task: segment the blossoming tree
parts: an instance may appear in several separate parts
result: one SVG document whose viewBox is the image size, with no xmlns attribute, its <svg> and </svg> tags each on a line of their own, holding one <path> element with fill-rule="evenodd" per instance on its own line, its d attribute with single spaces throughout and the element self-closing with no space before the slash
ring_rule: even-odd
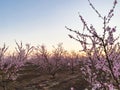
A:
<svg viewBox="0 0 120 90">
<path fill-rule="evenodd" d="M 89 82 L 91 90 L 97 90 L 97 89 L 101 90 L 105 90 L 108 88 L 109 90 L 113 90 L 115 89 L 120 90 L 120 54 L 119 56 L 120 50 L 120 46 L 119 42 L 115 42 L 118 40 L 118 36 L 116 39 L 114 36 L 114 32 L 116 32 L 116 26 L 114 27 L 110 27 L 109 24 L 111 20 L 111 19 L 114 15 L 114 10 L 116 6 L 117 2 L 117 0 L 114 0 L 113 6 L 110 10 L 107 15 L 103 16 L 99 13 L 99 12 L 94 6 L 91 2 L 92 1 L 88 0 L 89 4 L 92 8 L 97 14 L 102 21 L 103 19 L 103 26 L 102 28 L 103 34 L 99 35 L 96 28 L 92 25 L 89 26 L 85 19 L 79 13 L 80 20 L 82 21 L 83 25 L 83 29 L 82 33 L 79 31 L 71 29 L 67 27 L 66 28 L 70 31 L 76 34 L 76 37 L 72 35 L 69 34 L 69 37 L 79 42 L 81 45 L 83 49 L 82 51 L 84 51 L 86 55 L 86 56 L 85 60 L 81 61 L 82 65 L 83 66 L 79 69 L 82 71 L 83 77 Z"/>
</svg>

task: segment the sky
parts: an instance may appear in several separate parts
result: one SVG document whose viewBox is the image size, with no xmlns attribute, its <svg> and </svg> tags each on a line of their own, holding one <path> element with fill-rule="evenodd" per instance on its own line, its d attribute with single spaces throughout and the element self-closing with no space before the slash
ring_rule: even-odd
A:
<svg viewBox="0 0 120 90">
<path fill-rule="evenodd" d="M 83 16 L 88 23 L 88 24 L 92 24 L 97 27 L 99 28 L 98 32 L 100 32 L 101 27 L 100 25 L 101 21 L 98 17 L 97 15 L 90 7 L 87 0 L 0 0 L 0 46 L 4 45 L 2 44 L 4 43 L 12 49 L 15 47 L 15 40 L 18 42 L 22 41 L 24 45 L 25 44 L 28 43 L 35 46 L 44 44 L 48 49 L 52 49 L 52 45 L 56 45 L 59 43 L 63 43 L 64 48 L 68 50 L 79 50 L 81 45 L 77 42 L 69 38 L 68 35 L 70 32 L 64 27 L 66 26 L 73 29 L 78 30 L 82 30 L 82 24 L 79 18 L 78 12 Z M 106 15 L 113 4 L 113 0 L 92 0 L 90 1 L 94 3 L 93 4 L 100 12 L 103 16 Z M 120 17 L 120 0 L 118 0 L 118 4 L 115 10 L 115 15 L 112 20 L 111 23 L 112 26 L 117 26 L 118 32 L 120 28 Z"/>
</svg>

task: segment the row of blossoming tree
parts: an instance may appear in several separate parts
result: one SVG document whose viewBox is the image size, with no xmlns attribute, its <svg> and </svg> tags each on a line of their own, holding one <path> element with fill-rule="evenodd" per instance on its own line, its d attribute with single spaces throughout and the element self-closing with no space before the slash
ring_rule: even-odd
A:
<svg viewBox="0 0 120 90">
<path fill-rule="evenodd" d="M 3 47 L 0 48 L 0 90 L 23 90 L 23 87 L 35 85 L 40 84 L 36 82 L 36 83 L 33 84 L 33 79 L 46 75 L 47 75 L 52 79 L 56 78 L 56 74 L 63 71 L 69 71 L 70 74 L 74 74 L 76 68 L 77 69 L 79 69 L 74 66 L 77 66 L 79 64 L 78 59 L 80 58 L 78 53 L 74 52 L 75 51 L 69 52 L 63 48 L 62 43 L 60 43 L 56 46 L 53 46 L 53 48 L 51 52 L 46 49 L 45 45 L 41 45 L 34 47 L 36 46 L 32 46 L 29 44 L 23 45 L 22 41 L 21 43 L 15 42 L 16 44 L 15 50 L 13 53 L 9 54 L 8 55 L 7 49 L 8 51 L 8 48 L 4 43 Z"/>
<path fill-rule="evenodd" d="M 62 71 L 70 71 L 71 75 L 72 74 L 77 70 L 80 74 L 81 72 L 81 76 L 86 82 L 87 80 L 87 84 L 86 88 L 90 90 L 116 90 L 114 89 L 120 90 L 120 45 L 118 41 L 118 37 L 113 37 L 113 33 L 116 32 L 116 27 L 110 27 L 109 24 L 114 14 L 114 10 L 117 3 L 117 1 L 115 0 L 112 8 L 108 13 L 108 15 L 104 16 L 101 15 L 89 0 L 88 1 L 93 10 L 97 13 L 101 20 L 103 20 L 103 34 L 101 35 L 98 34 L 96 28 L 92 25 L 89 26 L 88 24 L 83 17 L 79 14 L 79 16 L 83 24 L 83 29 L 82 34 L 80 31 L 69 29 L 71 28 L 66 27 L 68 30 L 76 34 L 76 37 L 72 35 L 69 35 L 69 37 L 79 42 L 83 48 L 82 52 L 84 52 L 85 56 L 83 57 L 78 54 L 78 53 L 74 52 L 68 53 L 63 47 L 61 43 L 57 45 L 57 47 L 54 46 L 52 52 L 49 52 L 45 46 L 43 45 L 35 47 L 36 46 L 31 46 L 30 44 L 26 44 L 25 47 L 22 42 L 18 43 L 17 41 L 16 44 L 15 52 L 11 54 L 6 56 L 6 53 L 8 49 L 8 48 L 4 43 L 3 47 L 0 47 L 0 90 L 23 90 L 21 87 L 32 85 L 32 80 L 36 78 L 46 74 L 50 76 L 51 79 L 54 79 L 56 76 L 56 74 Z"/>
<path fill-rule="evenodd" d="M 118 41 L 119 37 L 116 37 L 116 38 L 113 36 L 116 31 L 116 26 L 114 27 L 110 27 L 109 24 L 111 20 L 111 19 L 114 15 L 114 10 L 116 6 L 117 2 L 117 0 L 114 0 L 113 6 L 110 10 L 107 15 L 103 16 L 99 13 L 99 12 L 94 6 L 91 2 L 92 1 L 88 0 L 89 4 L 94 11 L 96 12 L 99 17 L 103 22 L 102 31 L 98 30 L 92 25 L 89 26 L 85 19 L 79 13 L 79 17 L 83 24 L 83 30 L 81 31 L 74 30 L 70 28 L 66 27 L 69 31 L 75 33 L 76 35 L 77 36 L 71 35 L 69 35 L 69 37 L 75 40 L 80 43 L 83 48 L 83 50 L 85 53 L 87 58 L 81 62 L 82 66 L 80 69 L 81 69 L 83 76 L 83 78 L 89 82 L 90 88 L 88 89 L 97 90 L 120 90 L 120 44 Z M 104 33 L 100 35 L 99 31 L 102 32 Z"/>
</svg>

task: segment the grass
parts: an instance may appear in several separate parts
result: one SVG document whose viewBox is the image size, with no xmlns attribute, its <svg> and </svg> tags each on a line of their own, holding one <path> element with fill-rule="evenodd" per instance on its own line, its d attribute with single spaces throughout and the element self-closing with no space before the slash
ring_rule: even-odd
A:
<svg viewBox="0 0 120 90">
<path fill-rule="evenodd" d="M 67 71 L 63 72 L 61 72 L 57 73 L 56 78 L 52 79 L 51 79 L 49 75 L 44 75 L 40 77 L 35 80 L 32 81 L 37 82 L 35 81 L 39 82 L 38 87 L 39 89 L 37 90 L 70 90 L 71 87 L 74 87 L 75 89 L 76 90 L 84 90 L 88 85 L 88 83 L 82 78 L 80 73 L 78 72 L 73 73 L 75 74 L 70 74 L 70 72 L 69 71 L 65 72 Z"/>
<path fill-rule="evenodd" d="M 38 77 L 32 78 L 28 76 L 27 77 L 26 79 L 25 77 L 21 80 L 23 81 L 16 81 L 12 83 L 10 83 L 10 85 L 6 87 L 10 87 L 6 90 L 70 90 L 71 87 L 74 87 L 75 89 L 76 90 L 84 90 L 88 85 L 88 84 L 82 77 L 79 71 L 77 69 L 72 75 L 70 70 L 64 70 L 66 71 L 61 71 L 56 74 L 55 78 L 51 78 L 51 76 L 47 74 L 43 73 L 45 74 L 42 74 Z M 14 88 L 18 87 L 17 88 L 17 89 Z M 1 88 L 0 90 L 2 90 Z M 30 79 L 27 79 L 28 78 Z"/>
</svg>

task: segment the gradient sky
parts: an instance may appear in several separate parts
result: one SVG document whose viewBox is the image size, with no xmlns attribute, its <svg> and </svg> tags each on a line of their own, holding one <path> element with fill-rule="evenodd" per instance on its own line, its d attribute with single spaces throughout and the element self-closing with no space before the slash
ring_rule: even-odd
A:
<svg viewBox="0 0 120 90">
<path fill-rule="evenodd" d="M 101 28 L 100 25 L 100 21 L 101 21 L 95 13 L 90 7 L 87 1 L 88 0 L 0 0 L 0 45 L 3 45 L 4 41 L 8 46 L 13 47 L 15 46 L 15 40 L 19 42 L 20 41 L 22 41 L 24 43 L 29 43 L 32 45 L 39 45 L 44 44 L 49 48 L 53 47 L 52 46 L 52 45 L 56 45 L 62 41 L 65 48 L 66 49 L 73 50 L 77 50 L 80 48 L 78 43 L 76 41 L 72 40 L 66 35 L 70 33 L 70 32 L 65 29 L 65 26 L 67 26 L 74 29 L 81 30 L 82 30 L 82 24 L 78 16 L 78 13 L 79 11 L 88 22 L 89 23 Z M 113 2 L 113 0 L 91 0 L 95 6 L 102 14 L 103 15 L 107 14 L 107 13 L 111 7 Z M 120 29 L 120 24 L 119 20 L 120 14 L 120 5 L 119 0 L 118 3 L 118 4 L 115 10 L 115 16 L 113 17 L 111 25 L 113 25 L 111 26 L 117 25 L 118 32 Z M 99 32 L 102 30 L 98 30 Z"/>
</svg>

